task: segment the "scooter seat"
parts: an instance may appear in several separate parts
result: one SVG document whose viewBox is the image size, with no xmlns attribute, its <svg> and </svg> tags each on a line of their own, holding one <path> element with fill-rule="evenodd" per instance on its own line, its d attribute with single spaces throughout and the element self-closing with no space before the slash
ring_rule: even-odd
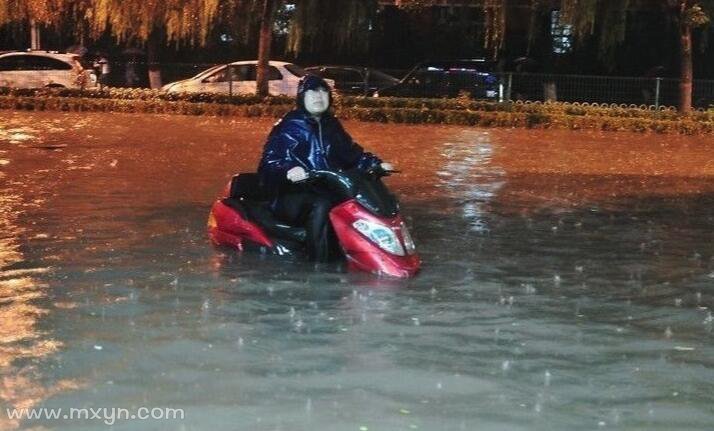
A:
<svg viewBox="0 0 714 431">
<path fill-rule="evenodd" d="M 232 177 L 230 188 L 229 197 L 223 201 L 225 203 L 238 211 L 243 216 L 255 222 L 263 228 L 267 233 L 275 238 L 304 243 L 306 239 L 306 229 L 297 227 L 290 226 L 277 220 L 268 207 L 268 203 L 269 197 L 262 186 L 258 173 L 241 173 Z"/>
<path fill-rule="evenodd" d="M 269 197 L 262 186 L 259 175 L 256 173 L 241 173 L 232 177 L 230 186 L 229 197 L 254 201 L 267 201 Z"/>
</svg>

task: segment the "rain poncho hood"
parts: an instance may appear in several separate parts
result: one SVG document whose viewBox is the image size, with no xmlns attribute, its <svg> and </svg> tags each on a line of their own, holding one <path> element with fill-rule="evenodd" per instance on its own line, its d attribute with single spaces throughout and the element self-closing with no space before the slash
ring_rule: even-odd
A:
<svg viewBox="0 0 714 431">
<path fill-rule="evenodd" d="M 298 85 L 296 100 L 297 105 L 299 109 L 305 110 L 304 100 L 305 94 L 308 90 L 315 90 L 319 88 L 323 88 L 329 93 L 330 97 L 330 106 L 332 106 L 332 94 L 331 89 L 328 83 L 322 78 L 318 76 L 308 74 L 303 77 L 300 81 Z"/>
</svg>

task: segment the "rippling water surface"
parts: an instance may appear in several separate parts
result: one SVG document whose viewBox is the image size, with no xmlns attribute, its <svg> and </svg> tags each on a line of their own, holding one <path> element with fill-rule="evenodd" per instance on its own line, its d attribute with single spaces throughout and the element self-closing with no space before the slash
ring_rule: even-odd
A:
<svg viewBox="0 0 714 431">
<path fill-rule="evenodd" d="M 184 408 L 184 420 L 117 420 L 112 430 L 444 430 L 711 429 L 714 373 L 711 308 L 714 304 L 714 142 L 709 138 L 346 123 L 346 127 L 361 144 L 396 164 L 404 173 L 386 180 L 398 194 L 424 262 L 423 272 L 413 280 L 397 281 L 260 255 L 215 249 L 207 242 L 204 225 L 211 202 L 233 172 L 253 169 L 272 120 L 104 114 L 26 113 L 1 111 L 0 124 L 0 429 L 106 430 L 102 420 L 19 420 L 7 417 L 5 408 Z"/>
</svg>

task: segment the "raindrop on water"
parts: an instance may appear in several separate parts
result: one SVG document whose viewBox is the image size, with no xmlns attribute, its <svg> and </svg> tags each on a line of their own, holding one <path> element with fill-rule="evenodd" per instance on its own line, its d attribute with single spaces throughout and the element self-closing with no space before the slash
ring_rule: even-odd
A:
<svg viewBox="0 0 714 431">
<path fill-rule="evenodd" d="M 668 326 L 665 331 L 665 338 L 671 338 L 673 334 L 671 328 Z"/>
<path fill-rule="evenodd" d="M 299 332 L 304 326 L 304 322 L 300 319 L 298 319 L 294 324 L 295 329 Z"/>
<path fill-rule="evenodd" d="M 674 302 L 675 302 L 675 306 L 677 307 L 681 307 L 682 303 L 682 299 L 680 298 L 676 298 Z"/>
<path fill-rule="evenodd" d="M 504 373 L 508 371 L 509 370 L 511 366 L 511 362 L 508 360 L 504 360 L 501 366 L 501 368 Z"/>
<path fill-rule="evenodd" d="M 551 380 L 551 372 L 550 374 L 549 370 L 546 370 L 544 374 L 544 386 L 550 386 Z"/>
<path fill-rule="evenodd" d="M 530 283 L 525 283 L 521 285 L 524 289 L 526 294 L 535 294 L 536 292 L 536 288 Z"/>
</svg>

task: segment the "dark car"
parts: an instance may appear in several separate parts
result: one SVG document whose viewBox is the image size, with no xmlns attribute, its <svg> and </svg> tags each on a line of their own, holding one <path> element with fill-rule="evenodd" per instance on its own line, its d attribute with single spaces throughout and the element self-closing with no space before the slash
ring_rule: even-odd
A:
<svg viewBox="0 0 714 431">
<path fill-rule="evenodd" d="M 323 78 L 334 80 L 335 84 L 335 89 L 342 94 L 360 95 L 371 96 L 376 91 L 392 86 L 400 82 L 399 79 L 372 68 L 357 66 L 335 66 L 323 65 L 304 68 L 308 72 L 317 75 Z"/>
<path fill-rule="evenodd" d="M 499 80 L 494 71 L 496 63 L 480 59 L 472 60 L 432 61 L 421 63 L 414 68 L 396 85 L 378 91 L 374 95 L 380 97 L 408 97 L 431 98 L 456 97 L 464 93 L 473 98 L 482 99 L 499 99 Z"/>
</svg>

